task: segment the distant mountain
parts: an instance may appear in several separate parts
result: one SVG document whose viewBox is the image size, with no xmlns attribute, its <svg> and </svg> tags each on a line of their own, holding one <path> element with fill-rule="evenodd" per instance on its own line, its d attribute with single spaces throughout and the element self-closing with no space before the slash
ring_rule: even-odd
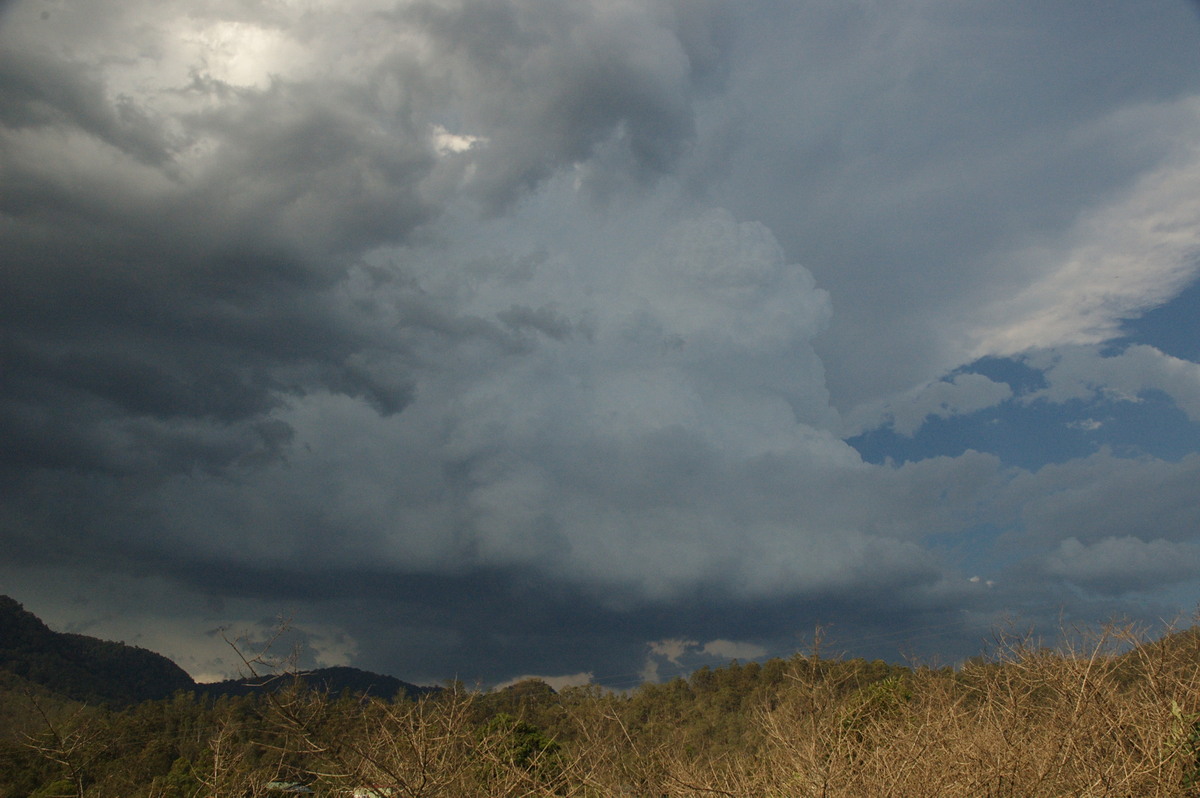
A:
<svg viewBox="0 0 1200 798">
<path fill-rule="evenodd" d="M 10 597 L 0 595 L 0 675 L 7 673 L 64 697 L 78 701 L 121 707 L 147 700 L 165 699 L 181 690 L 215 698 L 222 695 L 247 695 L 280 688 L 296 677 L 311 688 L 335 694 L 350 692 L 390 699 L 400 695 L 412 698 L 439 688 L 420 687 L 395 678 L 348 667 L 332 667 L 267 679 L 257 678 L 231 680 L 210 684 L 196 684 L 189 674 L 167 657 L 141 648 L 82 635 L 51 631 L 43 622 Z M 0 677 L 0 689 L 6 681 Z"/>
<path fill-rule="evenodd" d="M 200 694 L 213 696 L 226 695 L 248 695 L 278 689 L 291 685 L 296 678 L 312 689 L 335 695 L 347 692 L 388 699 L 399 696 L 415 699 L 421 695 L 436 691 L 441 688 L 422 687 L 385 675 L 373 673 L 350 667 L 338 666 L 275 676 L 246 678 L 207 684 L 197 684 L 194 689 Z"/>
<path fill-rule="evenodd" d="M 39 619 L 10 597 L 0 595 L 0 670 L 9 672 L 60 695 L 79 701 L 117 705 L 126 705 L 146 700 L 165 698 L 180 690 L 191 690 L 195 685 L 189 674 L 168 658 L 145 649 L 77 634 L 53 632 Z"/>
</svg>

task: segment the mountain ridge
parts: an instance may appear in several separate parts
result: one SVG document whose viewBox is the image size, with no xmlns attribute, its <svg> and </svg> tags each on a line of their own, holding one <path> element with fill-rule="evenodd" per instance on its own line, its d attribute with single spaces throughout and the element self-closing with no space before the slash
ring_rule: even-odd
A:
<svg viewBox="0 0 1200 798">
<path fill-rule="evenodd" d="M 212 683 L 198 683 L 172 659 L 147 649 L 85 635 L 53 631 L 44 622 L 8 595 L 0 595 L 0 670 L 74 701 L 122 707 L 148 700 L 160 700 L 182 691 L 213 698 L 225 695 L 247 695 L 281 688 L 297 679 L 310 688 L 335 694 L 347 692 L 391 699 L 402 693 L 410 699 L 439 689 L 411 684 L 395 677 L 346 666 L 339 666 L 264 677 L 255 676 Z"/>
</svg>

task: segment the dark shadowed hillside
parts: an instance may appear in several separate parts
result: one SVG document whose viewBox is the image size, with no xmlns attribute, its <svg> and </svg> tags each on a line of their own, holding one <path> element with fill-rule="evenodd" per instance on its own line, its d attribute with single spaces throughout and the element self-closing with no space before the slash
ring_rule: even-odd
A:
<svg viewBox="0 0 1200 798">
<path fill-rule="evenodd" d="M 193 689 L 194 683 L 188 674 L 170 659 L 145 649 L 77 634 L 54 632 L 16 601 L 6 596 L 0 596 L 0 668 L 60 695 L 79 701 L 120 705 L 168 697 L 176 691 Z"/>
<path fill-rule="evenodd" d="M 332 667 L 268 678 L 249 678 L 197 685 L 189 674 L 165 656 L 140 648 L 77 634 L 55 632 L 11 597 L 0 596 L 0 675 L 10 675 L 62 697 L 83 702 L 121 707 L 147 700 L 165 699 L 178 691 L 192 691 L 207 697 L 252 695 L 276 689 L 298 679 L 312 689 L 334 695 L 347 692 L 389 699 L 399 697 L 415 698 L 438 688 L 420 687 L 393 677 L 347 667 Z"/>
</svg>

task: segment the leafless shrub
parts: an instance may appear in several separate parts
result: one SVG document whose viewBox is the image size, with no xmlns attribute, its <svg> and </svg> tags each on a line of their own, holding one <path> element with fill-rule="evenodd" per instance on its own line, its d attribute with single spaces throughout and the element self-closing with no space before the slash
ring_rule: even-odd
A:
<svg viewBox="0 0 1200 798">
<path fill-rule="evenodd" d="M 191 765 L 207 797 L 236 798 L 268 796 L 270 781 L 299 779 L 323 796 L 350 796 L 356 788 L 371 787 L 380 798 L 560 798 L 723 796 L 818 798 L 1029 798 L 1081 796 L 1200 798 L 1200 634 L 1192 629 L 1146 643 L 1141 629 L 1115 625 L 1092 633 L 1072 633 L 1053 651 L 1027 636 L 1001 635 L 991 653 L 955 669 L 904 668 L 802 655 L 774 666 L 770 690 L 736 681 L 737 669 L 630 696 L 592 688 L 565 691 L 534 720 L 490 709 L 485 696 L 457 685 L 416 701 L 334 697 L 309 689 L 299 680 L 217 718 L 207 732 L 207 754 Z M 28 742 L 61 767 L 80 798 L 117 795 L 89 775 L 102 751 L 105 728 L 96 717 L 84 716 L 53 723 Z M 725 724 L 722 685 L 742 684 L 738 724 Z M 701 695 L 720 698 L 699 711 Z"/>
</svg>

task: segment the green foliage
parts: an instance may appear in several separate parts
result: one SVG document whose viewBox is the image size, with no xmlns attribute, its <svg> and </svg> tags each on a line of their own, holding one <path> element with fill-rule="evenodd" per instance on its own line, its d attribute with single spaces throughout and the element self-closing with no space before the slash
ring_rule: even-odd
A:
<svg viewBox="0 0 1200 798">
<path fill-rule="evenodd" d="M 859 746 L 868 745 L 875 734 L 887 734 L 886 728 L 888 723 L 898 716 L 914 695 L 899 676 L 890 676 L 882 680 L 866 685 L 849 695 L 842 708 L 841 728 Z"/>
<path fill-rule="evenodd" d="M 498 737 L 501 742 L 501 755 L 507 763 L 526 769 L 545 769 L 561 747 L 536 726 L 506 713 L 501 713 L 490 719 L 484 727 L 484 735 Z"/>
<path fill-rule="evenodd" d="M 163 798 L 195 798 L 203 789 L 203 785 L 196 775 L 192 765 L 188 760 L 181 756 L 175 759 L 170 769 L 162 780 L 162 790 L 161 794 Z"/>
<path fill-rule="evenodd" d="M 866 685 L 853 693 L 848 700 L 845 712 L 845 724 L 849 727 L 859 727 L 870 721 L 893 715 L 912 699 L 912 692 L 899 676 L 890 676 L 882 680 Z"/>
<path fill-rule="evenodd" d="M 15 741 L 0 741 L 0 796 L 12 797 L 29 795 L 42 785 L 54 779 L 60 770 L 57 766 L 27 746 Z"/>
<path fill-rule="evenodd" d="M 57 779 L 52 781 L 48 782 L 31 793 L 29 798 L 75 798 L 78 794 L 77 787 L 71 781 L 64 779 Z"/>
</svg>

